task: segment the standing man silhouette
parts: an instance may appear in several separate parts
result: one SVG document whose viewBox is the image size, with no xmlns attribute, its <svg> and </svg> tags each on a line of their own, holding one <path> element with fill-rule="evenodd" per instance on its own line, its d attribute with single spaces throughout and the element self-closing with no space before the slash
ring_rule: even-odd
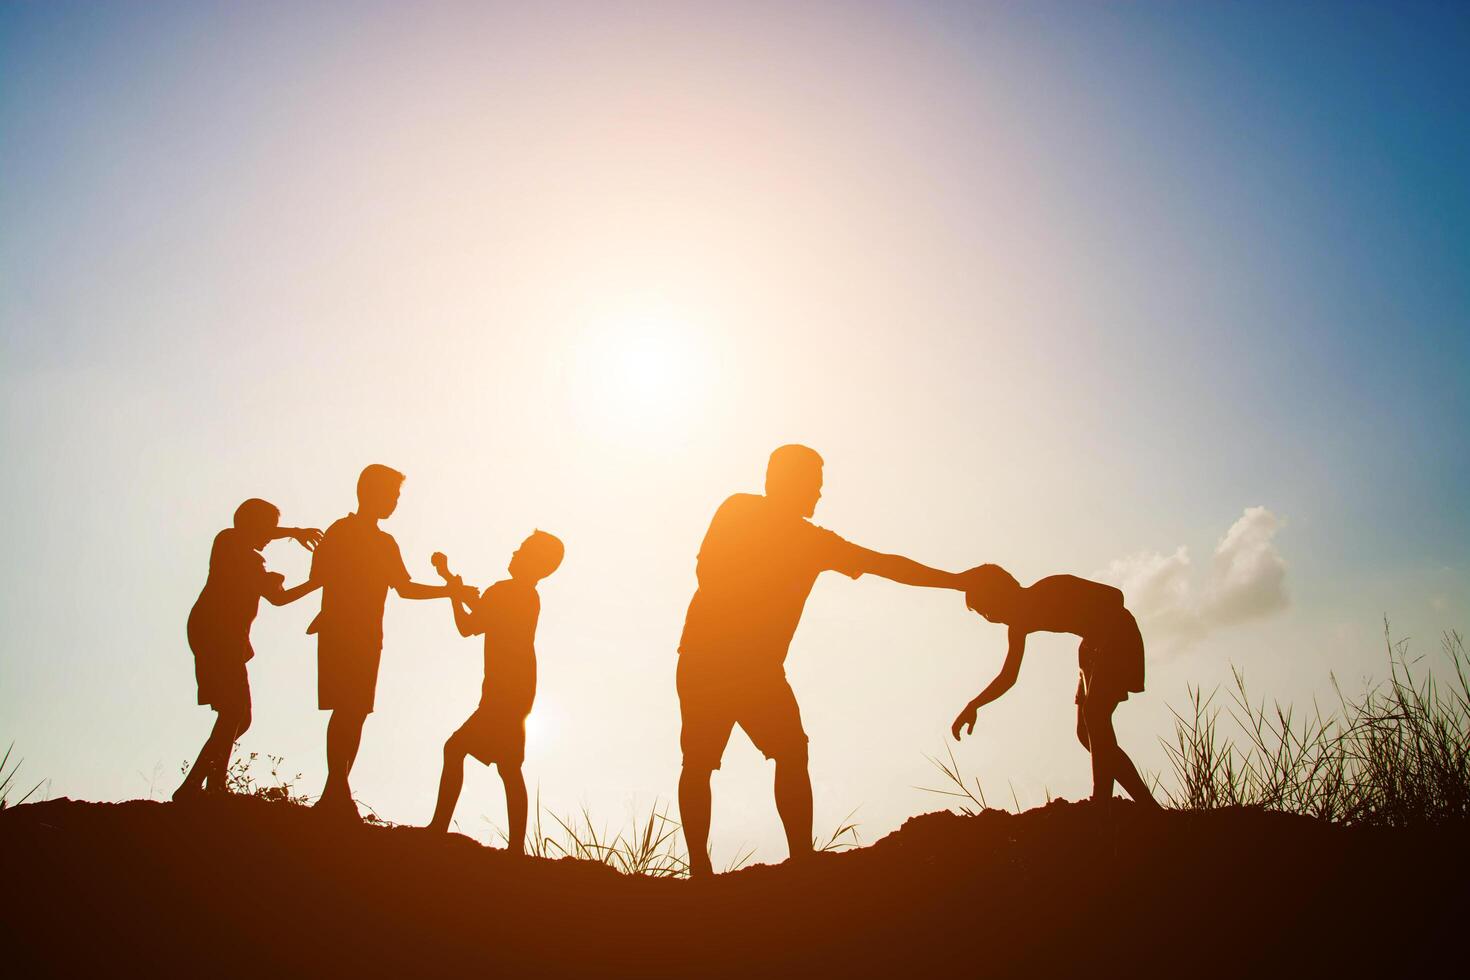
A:
<svg viewBox="0 0 1470 980">
<path fill-rule="evenodd" d="M 449 596 L 450 586 L 432 586 L 411 581 L 394 538 L 377 524 L 395 513 L 405 475 L 379 463 L 364 468 L 357 483 L 358 510 L 330 525 L 314 554 L 310 579 L 322 584 L 322 609 L 307 630 L 318 636 L 319 708 L 332 711 L 327 730 L 328 779 L 316 806 L 328 814 L 350 820 L 360 819 L 351 795 L 348 777 L 357 756 L 366 717 L 373 710 L 382 643 L 382 621 L 387 592 L 390 587 L 405 599 L 429 599 Z"/>
<path fill-rule="evenodd" d="M 697 558 L 698 587 L 690 603 L 679 649 L 677 684 L 681 710 L 683 766 L 679 784 L 681 817 L 694 877 L 713 873 L 708 851 L 712 772 L 718 768 L 734 726 L 737 722 L 766 757 L 775 761 L 775 798 L 793 860 L 812 854 L 812 793 L 808 767 L 807 739 L 796 700 L 785 675 L 784 662 L 806 600 L 819 573 L 830 569 L 855 578 L 867 572 L 907 585 L 963 590 L 963 578 L 904 558 L 866 550 L 809 521 L 821 496 L 823 459 L 812 448 L 789 444 L 773 451 L 767 469 L 764 495 L 733 494 L 717 509 Z"/>
</svg>

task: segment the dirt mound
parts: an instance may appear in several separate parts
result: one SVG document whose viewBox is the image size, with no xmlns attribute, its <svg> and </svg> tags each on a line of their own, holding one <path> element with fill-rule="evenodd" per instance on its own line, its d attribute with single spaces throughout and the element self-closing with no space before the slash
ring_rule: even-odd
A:
<svg viewBox="0 0 1470 980">
<path fill-rule="evenodd" d="M 1181 976 L 1388 967 L 1398 971 L 1451 950 L 1470 895 L 1466 828 L 1411 832 L 1339 828 L 1299 817 L 1242 810 L 1148 815 L 1121 801 L 1108 808 L 1061 802 L 1021 814 L 926 814 L 868 848 L 819 857 L 804 865 L 757 866 L 706 882 L 628 878 L 589 861 L 516 859 L 460 836 L 440 837 L 413 828 L 335 827 L 300 807 L 236 798 L 199 804 L 46 802 L 0 811 L 0 846 L 7 878 L 0 909 L 7 962 L 46 976 L 105 971 L 247 975 L 462 975 L 514 970 L 542 975 L 651 976 L 913 976 L 925 974 Z"/>
</svg>

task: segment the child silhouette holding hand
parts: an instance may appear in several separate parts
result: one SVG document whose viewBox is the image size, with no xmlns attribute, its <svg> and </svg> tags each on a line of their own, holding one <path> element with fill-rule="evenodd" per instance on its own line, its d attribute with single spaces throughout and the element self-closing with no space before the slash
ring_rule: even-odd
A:
<svg viewBox="0 0 1470 980">
<path fill-rule="evenodd" d="M 313 528 L 279 528 L 279 509 L 265 500 L 253 498 L 242 503 L 234 514 L 233 526 L 218 532 L 212 545 L 207 580 L 186 621 L 188 641 L 194 655 L 199 705 L 209 704 L 217 713 L 216 721 L 195 762 L 172 797 L 176 802 L 190 799 L 207 792 L 224 792 L 230 749 L 251 724 L 251 699 L 246 664 L 254 655 L 249 636 L 262 597 L 275 606 L 288 604 L 318 588 L 311 579 L 289 590 L 283 589 L 284 576 L 267 571 L 261 550 L 269 541 L 290 537 L 310 551 L 321 541 L 322 532 Z"/>
<path fill-rule="evenodd" d="M 1027 636 L 1035 632 L 1071 633 L 1080 636 L 1077 737 L 1092 756 L 1093 800 L 1109 800 L 1116 780 L 1136 802 L 1154 809 L 1158 806 L 1127 754 L 1118 746 L 1111 719 L 1119 703 L 1144 688 L 1144 645 L 1135 619 L 1125 607 L 1121 590 L 1070 575 L 1049 576 L 1024 589 L 1004 568 L 988 563 L 965 573 L 967 606 L 989 621 L 1009 626 L 1009 650 L 999 674 L 958 716 L 951 727 L 954 738 L 973 731 L 979 709 L 1007 692 L 1017 679 Z"/>
<path fill-rule="evenodd" d="M 534 702 L 536 682 L 535 634 L 541 605 L 536 585 L 559 567 L 565 551 L 561 540 L 539 529 L 526 539 L 508 563 L 509 577 L 480 592 L 450 572 L 444 555 L 437 553 L 431 559 L 450 589 L 455 624 L 463 637 L 484 634 L 484 679 L 480 706 L 444 744 L 443 767 L 436 807 L 429 829 L 447 832 L 462 787 L 466 755 L 497 766 L 505 791 L 509 829 L 509 849 L 514 853 L 523 853 L 528 803 L 522 770 L 525 748 L 525 723 Z"/>
</svg>

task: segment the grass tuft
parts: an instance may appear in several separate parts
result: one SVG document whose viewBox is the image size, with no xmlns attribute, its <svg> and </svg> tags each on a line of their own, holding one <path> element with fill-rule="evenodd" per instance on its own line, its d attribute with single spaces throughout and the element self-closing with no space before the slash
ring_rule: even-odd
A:
<svg viewBox="0 0 1470 980">
<path fill-rule="evenodd" d="M 1190 689 L 1188 710 L 1175 713 L 1175 740 L 1166 744 L 1176 786 L 1165 794 L 1171 806 L 1199 810 L 1244 804 L 1346 824 L 1393 827 L 1438 825 L 1470 819 L 1470 660 L 1462 636 L 1452 631 L 1443 636 L 1442 649 L 1454 678 L 1446 685 L 1408 656 L 1408 640 L 1394 641 L 1385 622 L 1390 677 L 1353 700 L 1345 696 L 1333 677 L 1339 705 L 1327 715 L 1314 703 L 1311 714 L 1297 714 L 1292 707 L 1253 701 L 1238 670 L 1226 705 L 1216 704 L 1218 690 L 1206 696 L 1197 688 Z M 1222 711 L 1236 727 L 1234 736 L 1222 733 Z"/>
</svg>

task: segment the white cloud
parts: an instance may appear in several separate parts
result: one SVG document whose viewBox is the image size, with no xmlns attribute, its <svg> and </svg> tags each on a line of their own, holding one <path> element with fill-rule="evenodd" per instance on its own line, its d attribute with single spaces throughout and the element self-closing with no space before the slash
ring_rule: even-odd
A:
<svg viewBox="0 0 1470 980">
<path fill-rule="evenodd" d="M 1203 585 L 1196 584 L 1188 549 L 1182 545 L 1170 554 L 1144 552 L 1111 562 L 1100 578 L 1123 589 L 1128 606 L 1139 619 L 1146 635 L 1186 645 L 1217 629 L 1271 615 L 1287 608 L 1286 563 L 1275 547 L 1275 537 L 1285 522 L 1265 507 L 1249 507 L 1231 527 L 1217 545 Z"/>
</svg>

